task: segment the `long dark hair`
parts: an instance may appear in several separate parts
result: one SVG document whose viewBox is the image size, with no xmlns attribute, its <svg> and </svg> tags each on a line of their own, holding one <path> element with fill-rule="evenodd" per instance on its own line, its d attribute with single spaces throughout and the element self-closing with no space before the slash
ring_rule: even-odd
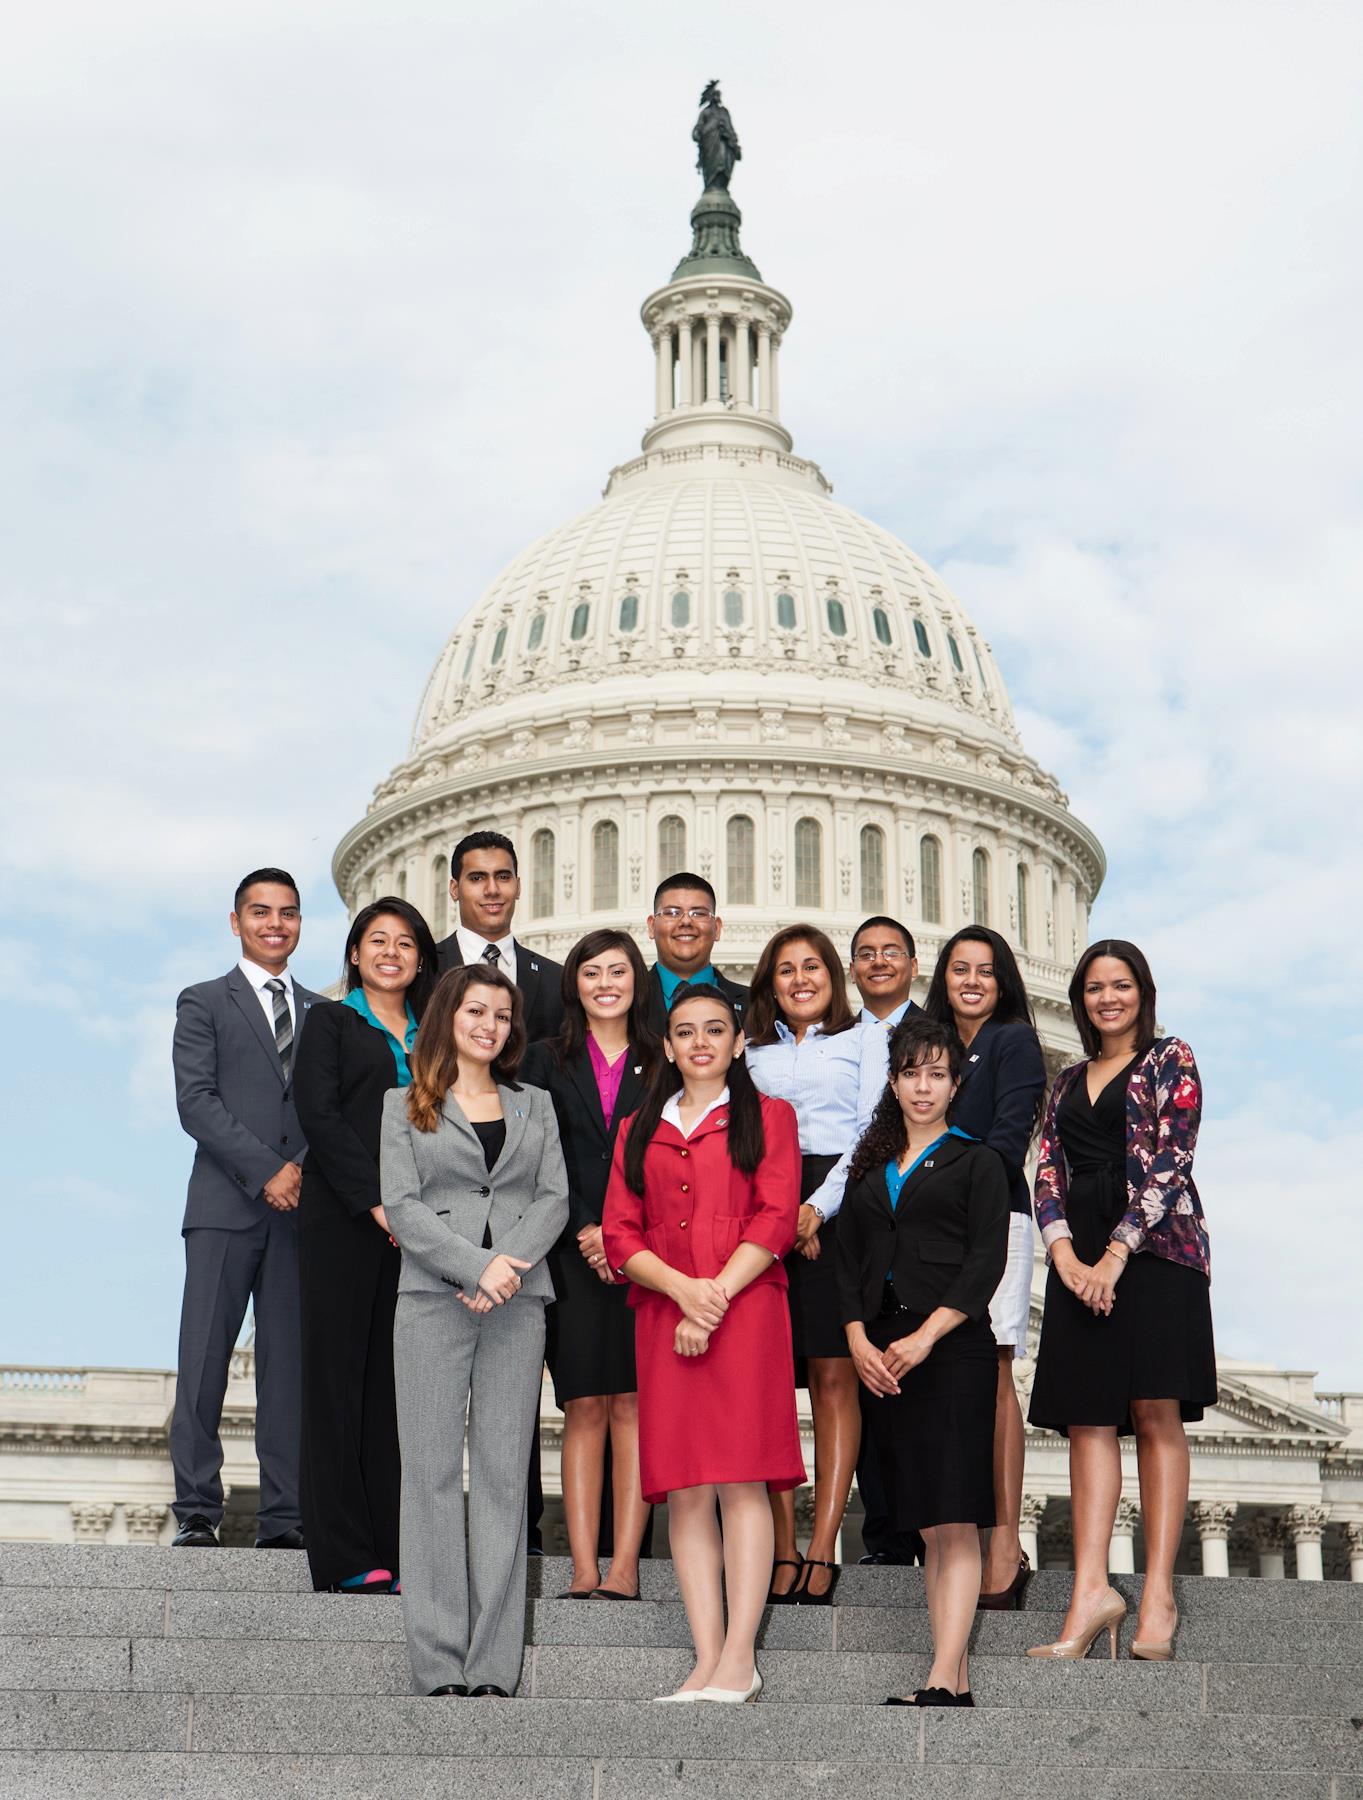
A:
<svg viewBox="0 0 1363 1800">
<path fill-rule="evenodd" d="M 662 1057 L 661 1044 L 648 1019 L 649 975 L 640 952 L 631 935 L 623 930 L 600 928 L 586 934 L 571 948 L 564 965 L 561 985 L 564 1013 L 562 1028 L 551 1047 L 561 1069 L 584 1050 L 590 1025 L 577 987 L 580 968 L 614 950 L 623 954 L 629 962 L 633 975 L 633 996 L 627 1019 L 629 1046 L 643 1067 L 644 1080 L 648 1082 Z"/>
<path fill-rule="evenodd" d="M 766 1151 L 760 1096 L 742 1055 L 733 1058 L 728 1073 L 729 1105 L 728 1144 L 730 1161 L 744 1174 L 754 1175 Z M 682 1078 L 674 1063 L 660 1055 L 642 1102 L 630 1123 L 624 1157 L 625 1181 L 630 1190 L 641 1197 L 644 1192 L 644 1164 L 646 1151 L 658 1127 L 665 1102 L 682 1087 Z M 679 1006 L 698 999 L 720 1006 L 728 1014 L 736 1036 L 743 1030 L 730 998 L 713 984 L 682 984 L 676 989 L 668 1010 L 668 1033 Z"/>
<path fill-rule="evenodd" d="M 506 973 L 482 961 L 452 969 L 440 978 L 425 1012 L 409 1061 L 412 1078 L 407 1094 L 407 1114 L 412 1123 L 423 1132 L 435 1131 L 445 1097 L 458 1075 L 458 1059 L 453 1040 L 452 1023 L 469 987 L 479 985 L 504 991 L 510 998 L 512 1019 L 510 1033 L 500 1055 L 492 1062 L 491 1071 L 497 1082 L 513 1086 L 526 1045 L 522 996 Z"/>
<path fill-rule="evenodd" d="M 390 915 L 402 920 L 415 938 L 418 952 L 418 970 L 404 997 L 419 1024 L 439 979 L 437 948 L 431 930 L 422 914 L 406 900 L 393 896 L 384 896 L 363 907 L 353 921 L 346 939 L 343 955 L 344 978 L 347 994 L 362 984 L 359 971 L 351 957 L 376 917 Z"/>
<path fill-rule="evenodd" d="M 856 1025 L 858 1021 L 848 1001 L 845 976 L 840 956 L 830 938 L 815 926 L 801 923 L 787 926 L 773 936 L 761 952 L 753 978 L 746 1014 L 747 1041 L 754 1046 L 766 1046 L 776 1041 L 775 1026 L 778 1018 L 783 1017 L 773 989 L 776 965 L 789 946 L 798 941 L 807 942 L 827 968 L 831 984 L 829 1009 L 820 1023 L 824 1036 L 835 1035 Z"/>
<path fill-rule="evenodd" d="M 931 1018 L 943 1024 L 955 1025 L 946 989 L 946 970 L 955 951 L 962 942 L 979 942 L 989 947 L 998 996 L 991 1018 L 999 1024 L 1022 1023 L 1035 1028 L 1031 1003 L 1012 948 L 999 933 L 985 926 L 971 924 L 955 932 L 940 950 L 922 1009 Z"/>
<path fill-rule="evenodd" d="M 1069 984 L 1068 995 L 1074 1020 L 1086 1053 L 1091 1059 L 1101 1055 L 1101 1036 L 1089 1018 L 1084 1002 L 1084 987 L 1089 968 L 1097 958 L 1108 956 L 1126 963 L 1137 984 L 1140 1000 L 1136 1029 L 1136 1054 L 1141 1057 L 1153 1046 L 1158 1034 L 1155 982 L 1148 961 L 1139 948 L 1129 941 L 1108 939 L 1090 945 L 1082 955 Z"/>
<path fill-rule="evenodd" d="M 899 1101 L 891 1083 L 906 1070 L 930 1059 L 935 1053 L 944 1051 L 952 1082 L 959 1082 L 963 1061 L 963 1048 L 953 1025 L 919 1014 L 906 1016 L 895 1029 L 890 1038 L 887 1083 L 866 1130 L 854 1150 L 848 1174 L 849 1186 L 873 1169 L 881 1167 L 902 1155 L 907 1143 L 907 1127 Z"/>
</svg>

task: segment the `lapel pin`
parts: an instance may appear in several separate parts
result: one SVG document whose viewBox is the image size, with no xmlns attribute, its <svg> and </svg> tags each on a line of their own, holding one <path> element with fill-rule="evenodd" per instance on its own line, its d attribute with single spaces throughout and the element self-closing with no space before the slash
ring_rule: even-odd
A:
<svg viewBox="0 0 1363 1800">
<path fill-rule="evenodd" d="M 930 1169 L 934 1167 L 934 1159 L 928 1159 L 923 1166 L 926 1169 Z"/>
<path fill-rule="evenodd" d="M 975 1053 L 970 1056 L 969 1060 L 972 1064 L 978 1062 L 979 1058 L 978 1053 Z"/>
<path fill-rule="evenodd" d="M 642 1065 L 635 1065 L 633 1068 L 633 1073 L 637 1076 L 642 1075 Z"/>
</svg>

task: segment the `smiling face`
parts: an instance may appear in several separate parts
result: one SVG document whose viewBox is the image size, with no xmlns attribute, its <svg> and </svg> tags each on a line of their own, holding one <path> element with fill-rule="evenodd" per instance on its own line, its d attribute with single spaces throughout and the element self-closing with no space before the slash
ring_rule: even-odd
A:
<svg viewBox="0 0 1363 1800">
<path fill-rule="evenodd" d="M 471 981 L 452 1020 L 452 1032 L 455 1051 L 461 1065 L 489 1065 L 496 1060 L 505 1046 L 512 1027 L 512 997 L 503 987 Z"/>
<path fill-rule="evenodd" d="M 918 970 L 917 958 L 912 956 L 902 934 L 887 926 L 869 926 L 860 932 L 852 947 L 851 971 L 864 1005 L 877 1017 L 884 1017 L 907 1001 Z"/>
<path fill-rule="evenodd" d="M 510 853 L 496 849 L 474 849 L 462 854 L 459 877 L 450 881 L 450 894 L 458 908 L 460 925 L 488 940 L 497 940 L 509 934 L 521 886 Z"/>
<path fill-rule="evenodd" d="M 671 972 L 686 979 L 709 964 L 715 943 L 721 935 L 722 925 L 709 895 L 702 890 L 685 888 L 669 888 L 659 895 L 656 910 L 647 920 L 648 934 L 657 946 L 658 960 Z"/>
<path fill-rule="evenodd" d="M 993 954 L 988 944 L 964 939 L 954 950 L 945 972 L 947 999 L 959 1026 L 970 1025 L 977 1027 L 990 1017 L 998 1004 L 999 990 L 993 967 Z"/>
<path fill-rule="evenodd" d="M 1085 976 L 1083 995 L 1086 1014 L 1102 1040 L 1103 1055 L 1117 1053 L 1135 1038 L 1141 1002 L 1139 985 L 1130 966 L 1122 959 L 1112 956 L 1098 956 L 1091 962 Z"/>
<path fill-rule="evenodd" d="M 298 943 L 301 929 L 301 913 L 297 894 L 292 888 L 281 884 L 260 882 L 247 889 L 241 897 L 239 909 L 230 914 L 231 929 L 241 942 L 243 953 L 248 960 L 276 975 L 282 972 Z"/>
<path fill-rule="evenodd" d="M 741 1030 L 736 1031 L 733 1017 L 724 1006 L 701 997 L 681 1002 L 670 1014 L 664 1046 L 668 1059 L 676 1064 L 684 1083 L 722 1081 L 727 1075 L 734 1058 L 742 1053 L 744 1041 Z"/>
<path fill-rule="evenodd" d="M 417 973 L 420 957 L 415 935 L 402 919 L 394 915 L 380 914 L 374 918 L 351 954 L 351 961 L 358 971 L 362 986 L 372 992 L 401 995 L 410 987 Z"/>
<path fill-rule="evenodd" d="M 803 940 L 795 940 L 789 944 L 777 960 L 773 973 L 773 991 L 777 1004 L 789 1027 L 820 1023 L 828 1013 L 833 993 L 831 973 L 814 946 Z"/>
<path fill-rule="evenodd" d="M 891 1084 L 907 1126 L 912 1134 L 920 1138 L 938 1125 L 944 1129 L 947 1111 L 958 1085 L 952 1080 L 947 1052 L 935 1047 L 923 1060 L 904 1069 L 891 1079 Z"/>
<path fill-rule="evenodd" d="M 609 949 L 598 958 L 582 963 L 577 972 L 577 991 L 589 1023 L 604 1023 L 611 1020 L 627 1020 L 634 995 L 634 974 L 629 958 L 621 949 Z"/>
</svg>

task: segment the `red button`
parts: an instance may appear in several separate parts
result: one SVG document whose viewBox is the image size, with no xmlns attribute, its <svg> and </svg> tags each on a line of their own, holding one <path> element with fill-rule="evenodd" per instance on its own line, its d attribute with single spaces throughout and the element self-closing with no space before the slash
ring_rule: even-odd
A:
<svg viewBox="0 0 1363 1800">
<path fill-rule="evenodd" d="M 687 1149 L 683 1148 L 681 1151 L 681 1156 L 684 1158 L 688 1157 L 689 1153 Z"/>
<path fill-rule="evenodd" d="M 689 1192 L 689 1185 L 684 1182 L 681 1186 L 681 1192 L 685 1193 Z"/>
<path fill-rule="evenodd" d="M 684 1220 L 680 1222 L 679 1228 L 683 1230 L 687 1228 L 687 1221 Z"/>
</svg>

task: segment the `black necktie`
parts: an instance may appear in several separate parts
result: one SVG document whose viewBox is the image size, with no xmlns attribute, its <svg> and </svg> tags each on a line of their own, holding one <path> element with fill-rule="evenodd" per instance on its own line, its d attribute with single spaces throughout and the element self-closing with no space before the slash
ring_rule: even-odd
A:
<svg viewBox="0 0 1363 1800">
<path fill-rule="evenodd" d="M 501 954 L 497 944 L 488 944 L 483 954 L 482 960 L 494 967 L 498 965 L 501 959 Z"/>
<path fill-rule="evenodd" d="M 263 984 L 272 996 L 273 1018 L 276 1047 L 286 1084 L 290 1076 L 294 1034 L 293 1025 L 286 996 L 285 984 L 278 978 L 270 978 Z"/>
</svg>

